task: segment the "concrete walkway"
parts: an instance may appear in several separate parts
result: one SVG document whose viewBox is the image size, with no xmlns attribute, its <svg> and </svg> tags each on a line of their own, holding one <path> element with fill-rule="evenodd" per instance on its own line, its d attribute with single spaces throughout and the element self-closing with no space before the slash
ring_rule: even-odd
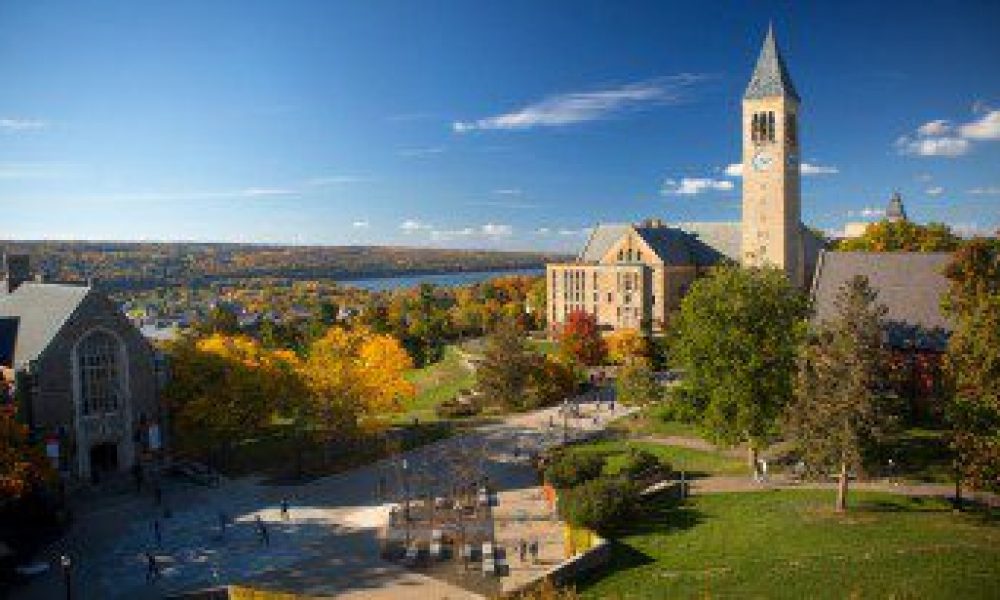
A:
<svg viewBox="0 0 1000 600">
<path fill-rule="evenodd" d="M 395 459 L 382 461 L 338 475 L 295 486 L 264 486 L 255 478 L 234 479 L 214 489 L 180 485 L 166 489 L 166 500 L 173 514 L 167 519 L 148 496 L 116 496 L 79 514 L 70 534 L 49 553 L 53 564 L 64 551 L 74 559 L 72 578 L 74 599 L 157 598 L 179 592 L 232 583 L 319 597 L 356 598 L 477 598 L 465 589 L 387 563 L 380 558 L 375 533 L 384 522 L 390 506 L 374 500 L 378 481 L 402 457 L 416 467 L 431 468 L 442 453 L 461 452 L 471 446 L 484 447 L 489 480 L 499 487 L 501 499 L 497 538 L 506 547 L 511 567 L 510 583 L 528 580 L 561 556 L 562 531 L 541 498 L 534 470 L 513 452 L 515 447 L 540 450 L 562 442 L 562 430 L 557 408 L 510 416 L 500 423 L 484 425 L 469 433 L 419 448 Z M 14 591 L 13 598 L 44 599 L 66 596 L 61 572 L 53 571 Z M 569 421 L 578 434 L 604 429 L 609 419 L 628 413 L 624 410 L 598 412 L 592 403 L 580 403 L 587 418 Z M 517 555 L 517 541 L 523 537 L 539 538 L 544 565 L 521 564 Z M 146 551 L 156 555 L 160 577 L 147 582 Z M 277 507 L 284 498 L 291 503 L 291 519 L 283 520 Z M 269 543 L 263 544 L 258 527 L 258 517 L 268 531 Z M 153 523 L 159 519 L 163 542 L 156 544 Z M 220 513 L 226 517 L 225 528 L 220 527 Z"/>
</svg>

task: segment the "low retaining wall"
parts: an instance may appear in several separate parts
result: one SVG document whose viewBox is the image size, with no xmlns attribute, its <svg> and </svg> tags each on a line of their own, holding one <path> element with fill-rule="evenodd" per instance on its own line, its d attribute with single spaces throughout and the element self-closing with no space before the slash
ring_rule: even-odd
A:
<svg viewBox="0 0 1000 600">
<path fill-rule="evenodd" d="M 542 575 L 538 581 L 547 578 L 557 585 L 562 585 L 570 583 L 584 573 L 602 567 L 610 561 L 611 548 L 610 541 L 595 535 L 596 540 L 590 549 L 567 559 Z"/>
</svg>

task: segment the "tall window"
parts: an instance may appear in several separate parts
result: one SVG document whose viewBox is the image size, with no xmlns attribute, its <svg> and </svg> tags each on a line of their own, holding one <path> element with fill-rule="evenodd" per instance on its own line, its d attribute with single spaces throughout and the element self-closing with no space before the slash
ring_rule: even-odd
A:
<svg viewBox="0 0 1000 600">
<path fill-rule="evenodd" d="M 110 334 L 103 331 L 96 331 L 89 334 L 81 343 L 78 350 L 80 385 L 82 396 L 82 411 L 84 415 L 114 411 L 119 407 L 118 356 L 118 341 Z"/>
</svg>

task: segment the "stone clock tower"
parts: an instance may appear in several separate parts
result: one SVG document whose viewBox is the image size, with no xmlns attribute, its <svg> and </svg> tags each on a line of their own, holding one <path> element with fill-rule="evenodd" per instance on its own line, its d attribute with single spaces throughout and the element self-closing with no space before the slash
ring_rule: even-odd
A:
<svg viewBox="0 0 1000 600">
<path fill-rule="evenodd" d="M 783 269 L 794 284 L 804 286 L 803 246 L 800 210 L 800 183 L 798 113 L 800 101 L 774 39 L 773 29 L 769 27 L 759 58 L 742 102 L 743 177 L 742 222 L 742 261 L 745 266 L 775 266 Z"/>
</svg>

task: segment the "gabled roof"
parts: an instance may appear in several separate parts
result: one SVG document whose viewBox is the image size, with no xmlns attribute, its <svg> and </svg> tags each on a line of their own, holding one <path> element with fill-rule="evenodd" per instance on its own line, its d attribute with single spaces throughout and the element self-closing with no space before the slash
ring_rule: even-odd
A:
<svg viewBox="0 0 1000 600">
<path fill-rule="evenodd" d="M 777 45 L 772 27 L 769 25 L 768 31 L 751 79 L 744 95 L 744 99 L 756 99 L 779 96 L 784 96 L 799 101 L 800 99 L 795 89 L 788 71 Z"/>
<path fill-rule="evenodd" d="M 944 350 L 953 327 L 940 308 L 941 300 L 948 288 L 948 282 L 943 273 L 946 266 L 951 259 L 951 253 L 891 252 L 824 252 L 821 256 L 813 288 L 814 322 L 821 323 L 836 318 L 836 299 L 842 286 L 856 275 L 866 275 L 871 287 L 878 293 L 876 302 L 885 305 L 888 311 L 885 316 L 889 346 L 905 347 L 911 344 L 918 349 Z"/>
<path fill-rule="evenodd" d="M 598 224 L 593 230 L 586 244 L 577 259 L 582 262 L 599 262 L 612 246 L 631 230 L 631 224 Z"/>
<path fill-rule="evenodd" d="M 693 261 L 700 266 L 713 265 L 725 259 L 739 262 L 741 254 L 742 233 L 741 222 L 689 222 L 676 224 L 676 227 L 687 233 L 689 237 Z"/>
<path fill-rule="evenodd" d="M 17 327 L 13 358 L 14 368 L 20 368 L 41 355 L 89 293 L 91 288 L 86 286 L 37 283 L 23 283 L 12 293 L 6 296 L 0 296 L 0 318 L 17 319 Z"/>
</svg>

